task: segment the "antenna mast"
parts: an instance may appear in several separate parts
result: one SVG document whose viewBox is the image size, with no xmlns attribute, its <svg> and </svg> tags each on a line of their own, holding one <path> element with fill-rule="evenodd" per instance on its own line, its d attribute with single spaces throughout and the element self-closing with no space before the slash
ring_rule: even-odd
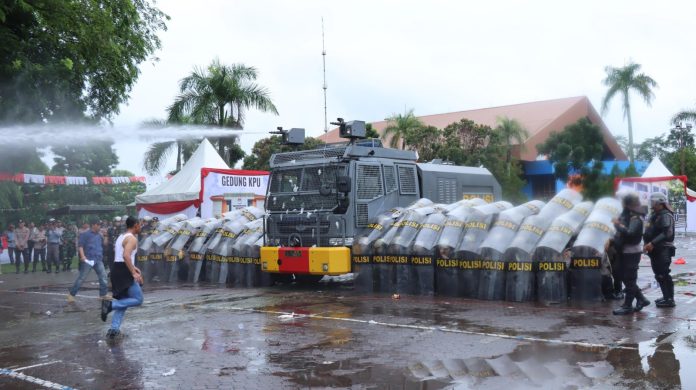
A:
<svg viewBox="0 0 696 390">
<path fill-rule="evenodd" d="M 324 44 L 324 29 L 323 16 L 322 19 L 322 47 L 323 69 L 323 83 L 324 105 L 324 125 L 325 123 L 324 129 L 325 135 L 328 131 L 327 108 L 327 97 L 326 99 L 327 94 L 326 73 L 326 52 Z"/>
</svg>

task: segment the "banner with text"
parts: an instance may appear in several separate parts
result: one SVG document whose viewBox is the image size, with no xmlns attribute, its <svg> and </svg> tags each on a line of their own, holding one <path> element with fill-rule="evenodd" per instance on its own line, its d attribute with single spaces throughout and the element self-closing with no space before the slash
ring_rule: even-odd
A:
<svg viewBox="0 0 696 390">
<path fill-rule="evenodd" d="M 265 198 L 270 172 L 264 171 L 201 168 L 201 218 L 219 217 L 228 211 L 249 206 L 253 206 L 265 209 Z"/>
</svg>

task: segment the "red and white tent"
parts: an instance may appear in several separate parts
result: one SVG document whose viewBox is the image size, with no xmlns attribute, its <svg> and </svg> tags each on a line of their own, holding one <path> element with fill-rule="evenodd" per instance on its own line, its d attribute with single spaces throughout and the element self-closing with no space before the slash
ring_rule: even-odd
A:
<svg viewBox="0 0 696 390">
<path fill-rule="evenodd" d="M 178 214 L 184 214 L 190 217 L 196 216 L 200 203 L 201 181 L 201 168 L 230 169 L 209 141 L 205 138 L 195 152 L 178 173 L 169 180 L 154 188 L 136 197 L 136 207 L 140 217 L 148 216 L 157 216 L 161 219 Z"/>
<path fill-rule="evenodd" d="M 667 195 L 669 190 L 666 183 L 677 179 L 683 183 L 684 193 L 687 200 L 686 205 L 686 230 L 690 232 L 696 232 L 696 192 L 687 187 L 688 177 L 681 175 L 673 175 L 671 171 L 656 157 L 650 163 L 641 177 L 616 178 L 614 183 L 615 191 L 628 190 L 632 190 L 638 192 L 642 202 L 647 204 L 650 194 L 654 192 L 661 192 Z"/>
</svg>

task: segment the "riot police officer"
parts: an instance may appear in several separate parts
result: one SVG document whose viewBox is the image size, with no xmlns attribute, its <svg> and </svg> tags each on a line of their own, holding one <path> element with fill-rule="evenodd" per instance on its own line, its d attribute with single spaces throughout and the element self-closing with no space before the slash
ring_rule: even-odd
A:
<svg viewBox="0 0 696 390">
<path fill-rule="evenodd" d="M 623 275 L 623 281 L 625 285 L 625 299 L 623 305 L 612 312 L 616 315 L 624 315 L 639 311 L 644 307 L 650 304 L 650 301 L 645 298 L 637 284 L 637 278 L 638 268 L 643 249 L 641 245 L 643 230 L 643 220 L 644 214 L 638 196 L 632 193 L 624 196 L 623 201 L 623 210 L 619 218 L 613 221 L 617 232 L 614 240 L 614 244 L 620 256 L 621 268 Z M 635 309 L 632 305 L 635 298 L 636 304 Z"/>
<path fill-rule="evenodd" d="M 663 298 L 656 300 L 656 306 L 662 308 L 675 307 L 674 294 L 674 286 L 670 271 L 671 258 L 675 253 L 674 240 L 675 230 L 673 210 L 669 206 L 666 195 L 662 193 L 653 193 L 650 197 L 651 205 L 653 210 L 644 237 L 645 244 L 644 249 L 648 254 L 650 258 L 652 268 L 663 295 Z"/>
</svg>

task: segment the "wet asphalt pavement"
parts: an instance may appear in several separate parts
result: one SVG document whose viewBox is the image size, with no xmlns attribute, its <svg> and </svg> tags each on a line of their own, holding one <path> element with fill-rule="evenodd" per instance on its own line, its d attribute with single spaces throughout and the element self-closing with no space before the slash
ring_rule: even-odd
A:
<svg viewBox="0 0 696 390">
<path fill-rule="evenodd" d="M 99 319 L 98 287 L 93 272 L 73 305 L 66 302 L 66 294 L 77 273 L 0 275 L 0 388 L 17 389 L 69 388 L 92 389 L 237 389 L 324 388 L 328 387 L 405 389 L 472 388 L 503 389 L 516 388 L 696 388 L 696 239 L 681 239 L 676 258 L 684 256 L 689 264 L 672 266 L 677 284 L 677 308 L 657 309 L 653 304 L 634 315 L 616 317 L 610 314 L 617 302 L 578 306 L 543 306 L 531 303 L 492 302 L 452 298 L 363 295 L 354 292 L 350 284 L 333 283 L 310 286 L 281 286 L 264 289 L 236 289 L 198 285 L 146 285 L 144 306 L 128 310 L 122 329 L 127 336 L 116 342 L 106 342 L 104 335 L 109 326 Z M 651 285 L 652 275 L 647 258 L 640 265 L 640 284 L 651 301 L 662 295 Z"/>
</svg>

